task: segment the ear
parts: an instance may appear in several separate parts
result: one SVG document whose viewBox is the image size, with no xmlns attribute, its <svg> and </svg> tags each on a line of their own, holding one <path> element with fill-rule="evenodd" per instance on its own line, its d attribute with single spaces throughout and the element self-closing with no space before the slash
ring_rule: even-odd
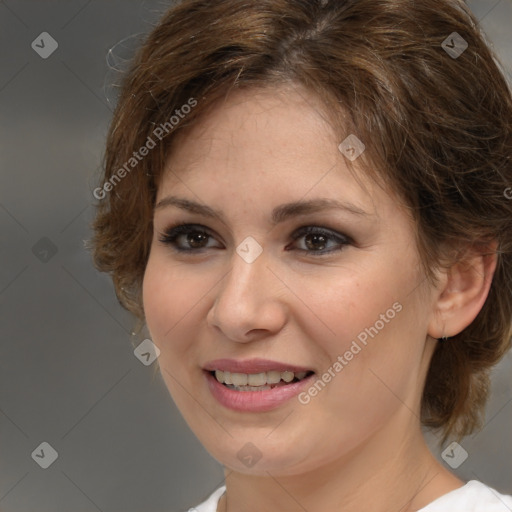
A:
<svg viewBox="0 0 512 512">
<path fill-rule="evenodd" d="M 475 246 L 468 250 L 464 256 L 453 264 L 448 270 L 444 272 L 435 296 L 433 315 L 428 327 L 428 333 L 432 338 L 450 337 L 459 333 L 472 323 L 482 308 L 488 294 L 497 263 L 497 242 L 494 241 L 485 245 Z"/>
</svg>

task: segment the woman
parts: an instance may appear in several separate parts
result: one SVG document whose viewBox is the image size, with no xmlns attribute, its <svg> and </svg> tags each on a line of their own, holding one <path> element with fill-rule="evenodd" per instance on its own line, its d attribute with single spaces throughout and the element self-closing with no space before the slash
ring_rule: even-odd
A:
<svg viewBox="0 0 512 512">
<path fill-rule="evenodd" d="M 168 11 L 145 41 L 126 76 L 107 140 L 104 181 L 94 192 L 99 201 L 94 225 L 93 254 L 97 268 L 111 273 L 119 299 L 148 329 L 159 352 L 158 365 L 171 395 L 195 435 L 225 468 L 225 484 L 194 510 L 205 512 L 334 510 L 411 511 L 511 511 L 512 498 L 476 480 L 463 482 L 435 459 L 425 443 L 421 426 L 437 431 L 441 442 L 461 438 L 480 427 L 492 368 L 510 348 L 512 309 L 512 203 L 504 193 L 512 181 L 512 101 L 509 89 L 466 6 L 454 0 L 216 0 L 185 0 Z M 452 445 L 453 457 L 461 457 L 460 445 Z"/>
</svg>

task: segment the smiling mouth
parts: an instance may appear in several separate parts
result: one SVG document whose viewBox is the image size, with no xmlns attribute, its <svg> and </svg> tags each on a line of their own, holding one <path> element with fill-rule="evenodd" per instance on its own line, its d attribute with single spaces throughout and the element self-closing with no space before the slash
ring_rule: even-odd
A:
<svg viewBox="0 0 512 512">
<path fill-rule="evenodd" d="M 255 374 L 233 373 L 227 371 L 217 370 L 208 372 L 217 379 L 216 380 L 227 388 L 239 391 L 263 391 L 272 389 L 301 381 L 314 373 L 313 371 L 291 372 L 293 371 L 273 371 L 263 372 Z"/>
</svg>

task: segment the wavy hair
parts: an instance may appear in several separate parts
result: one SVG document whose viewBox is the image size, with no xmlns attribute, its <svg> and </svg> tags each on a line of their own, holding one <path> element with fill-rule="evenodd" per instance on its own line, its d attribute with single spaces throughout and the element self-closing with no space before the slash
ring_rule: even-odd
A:
<svg viewBox="0 0 512 512">
<path fill-rule="evenodd" d="M 497 266 L 487 299 L 474 321 L 460 333 L 437 345 L 432 358 L 422 397 L 422 425 L 444 431 L 443 441 L 453 435 L 461 437 L 480 427 L 490 384 L 489 372 L 511 346 L 512 322 L 512 98 L 507 82 L 473 15 L 461 0 L 183 0 L 170 8 L 146 37 L 126 73 L 107 138 L 103 169 L 90 244 L 96 268 L 111 275 L 119 302 L 143 324 L 142 283 L 151 243 L 153 208 L 164 165 L 171 152 L 175 135 L 191 128 L 233 88 L 272 87 L 284 83 L 298 84 L 314 93 L 325 107 L 340 141 L 352 132 L 365 142 L 364 171 L 373 178 L 387 184 L 409 208 L 416 224 L 417 246 L 427 278 L 435 285 L 434 270 L 457 261 L 447 256 L 454 252 L 462 259 L 465 247 L 497 241 Z M 180 121 L 171 123 L 171 115 Z"/>
</svg>

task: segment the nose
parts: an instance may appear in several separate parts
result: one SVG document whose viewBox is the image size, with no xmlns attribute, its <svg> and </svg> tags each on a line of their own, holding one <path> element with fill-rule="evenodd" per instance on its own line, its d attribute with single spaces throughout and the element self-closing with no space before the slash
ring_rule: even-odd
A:
<svg viewBox="0 0 512 512">
<path fill-rule="evenodd" d="M 231 267 L 219 286 L 214 303 L 207 316 L 208 325 L 221 331 L 225 337 L 237 342 L 247 342 L 267 337 L 280 331 L 285 323 L 287 313 L 284 299 L 289 292 L 286 286 L 271 269 L 264 250 L 252 264 L 246 261 L 234 250 L 230 263 Z"/>
</svg>

